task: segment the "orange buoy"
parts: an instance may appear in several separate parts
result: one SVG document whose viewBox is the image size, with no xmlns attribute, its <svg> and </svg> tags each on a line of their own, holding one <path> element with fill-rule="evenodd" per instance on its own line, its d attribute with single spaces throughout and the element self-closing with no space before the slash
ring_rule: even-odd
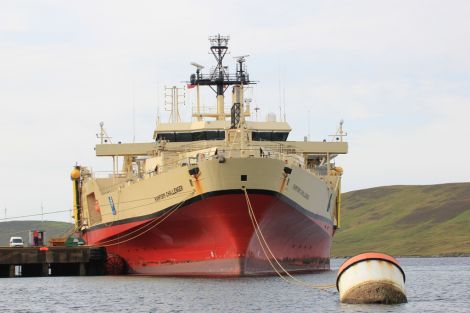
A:
<svg viewBox="0 0 470 313">
<path fill-rule="evenodd" d="M 398 261 L 391 256 L 383 253 L 369 252 L 371 253 L 363 253 L 350 258 L 343 263 L 338 271 L 336 285 L 340 295 L 340 301 L 346 303 L 372 303 L 391 304 L 404 303 L 408 301 L 405 292 L 405 274 Z"/>
</svg>

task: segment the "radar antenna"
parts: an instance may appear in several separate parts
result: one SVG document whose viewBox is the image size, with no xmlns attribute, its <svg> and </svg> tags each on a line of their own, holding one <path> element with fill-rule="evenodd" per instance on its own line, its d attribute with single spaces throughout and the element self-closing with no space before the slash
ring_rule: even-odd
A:
<svg viewBox="0 0 470 313">
<path fill-rule="evenodd" d="M 230 38 L 229 36 L 222 36 L 220 34 L 209 37 L 210 47 L 210 51 L 217 62 L 217 64 L 210 74 L 204 74 L 200 71 L 205 67 L 193 62 L 190 64 L 196 67 L 196 73 L 190 76 L 190 84 L 196 86 L 203 85 L 208 86 L 216 93 L 217 99 L 217 120 L 225 120 L 224 103 L 224 94 L 227 88 L 231 85 L 246 85 L 254 83 L 249 80 L 249 76 L 246 70 L 245 62 L 248 55 L 237 57 L 237 70 L 235 74 L 229 74 L 228 67 L 223 65 L 223 60 L 228 51 L 228 42 Z"/>
<path fill-rule="evenodd" d="M 195 62 L 192 62 L 189 64 L 197 68 L 197 70 L 205 69 L 204 68 L 204 66 L 199 64 Z"/>
</svg>

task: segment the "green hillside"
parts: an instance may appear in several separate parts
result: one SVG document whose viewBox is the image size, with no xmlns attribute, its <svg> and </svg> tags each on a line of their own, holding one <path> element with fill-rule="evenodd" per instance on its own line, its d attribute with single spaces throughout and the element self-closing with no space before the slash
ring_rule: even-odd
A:
<svg viewBox="0 0 470 313">
<path fill-rule="evenodd" d="M 12 221 L 8 222 L 0 222 L 0 246 L 9 246 L 9 240 L 11 236 L 18 236 L 22 237 L 26 244 L 28 241 L 28 234 L 29 230 L 39 229 L 46 231 L 46 241 L 54 237 L 62 236 L 73 228 L 73 225 L 69 223 L 53 221 Z"/>
<path fill-rule="evenodd" d="M 419 186 L 390 186 L 354 191 L 343 194 L 342 201 L 342 228 L 335 234 L 332 252 L 332 256 L 348 256 L 367 251 L 379 251 L 399 256 L 412 255 L 426 256 L 437 255 L 451 255 L 470 254 L 470 183 L 455 183 L 450 184 Z"/>
</svg>

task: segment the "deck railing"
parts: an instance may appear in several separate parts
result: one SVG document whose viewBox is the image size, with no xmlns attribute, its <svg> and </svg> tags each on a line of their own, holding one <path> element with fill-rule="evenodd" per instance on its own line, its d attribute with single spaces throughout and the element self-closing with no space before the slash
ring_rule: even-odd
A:
<svg viewBox="0 0 470 313">
<path fill-rule="evenodd" d="M 287 148 L 280 144 L 268 144 L 264 146 L 249 147 L 244 149 L 229 147 L 223 145 L 215 147 L 206 143 L 192 143 L 181 147 L 176 151 L 164 151 L 164 156 L 166 152 L 163 165 L 158 167 L 157 171 L 146 172 L 142 171 L 129 174 L 125 172 L 99 171 L 92 172 L 93 179 L 116 179 L 115 183 L 106 184 L 105 190 L 110 190 L 119 185 L 133 183 L 152 176 L 164 173 L 176 167 L 197 165 L 200 162 L 217 159 L 223 154 L 226 159 L 243 157 L 244 158 L 269 158 L 283 161 L 287 165 L 293 167 L 299 167 L 309 171 L 314 175 L 319 176 L 324 176 L 328 175 L 326 164 L 319 166 L 313 166 L 305 164 L 303 156 L 295 152 L 295 150 Z M 216 148 L 218 153 L 214 154 L 200 153 L 210 148 Z M 200 155 L 204 155 L 202 159 Z"/>
</svg>

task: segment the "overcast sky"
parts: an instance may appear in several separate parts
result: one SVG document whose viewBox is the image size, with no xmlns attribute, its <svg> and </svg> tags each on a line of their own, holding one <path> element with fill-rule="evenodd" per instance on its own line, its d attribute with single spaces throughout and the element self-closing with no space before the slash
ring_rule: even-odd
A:
<svg viewBox="0 0 470 313">
<path fill-rule="evenodd" d="M 233 56 L 249 54 L 248 67 L 250 78 L 259 81 L 253 92 L 253 105 L 260 108 L 258 119 L 262 120 L 268 112 L 279 112 L 279 80 L 285 91 L 286 116 L 293 129 L 290 140 L 301 140 L 308 134 L 311 140 L 321 140 L 334 132 L 340 119 L 344 119 L 351 153 L 338 158 L 337 163 L 345 169 L 343 187 L 345 191 L 392 184 L 427 184 L 470 181 L 470 125 L 470 1 L 358 1 L 39 1 L 16 1 L 0 0 L 0 218 L 4 218 L 4 207 L 9 217 L 40 213 L 42 205 L 45 212 L 71 209 L 72 203 L 72 186 L 68 174 L 75 163 L 91 166 L 95 170 L 111 170 L 111 160 L 97 160 L 93 151 L 100 120 L 115 141 L 151 141 L 158 107 L 163 108 L 163 85 L 182 85 L 193 69 L 189 64 L 192 60 L 210 67 L 214 60 L 208 53 L 208 36 L 219 33 L 231 36 L 230 47 L 231 55 L 226 58 L 227 64 L 234 69 Z M 68 213 L 46 215 L 45 219 L 70 221 Z M 182 114 L 189 115 L 189 100 Z M 133 130 L 133 106 L 135 110 L 135 134 Z"/>
</svg>

